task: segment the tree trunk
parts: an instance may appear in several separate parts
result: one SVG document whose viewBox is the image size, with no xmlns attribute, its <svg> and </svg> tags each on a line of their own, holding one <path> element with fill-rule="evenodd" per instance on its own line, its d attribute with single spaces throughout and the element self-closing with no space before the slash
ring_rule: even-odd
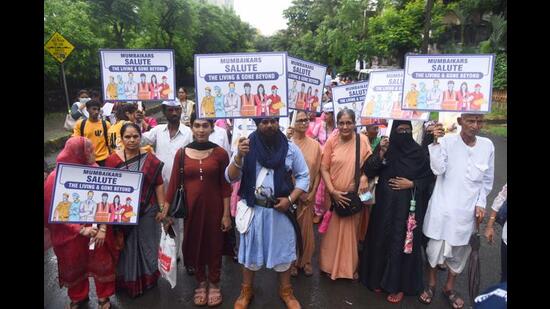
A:
<svg viewBox="0 0 550 309">
<path fill-rule="evenodd" d="M 124 48 L 123 33 L 123 25 L 118 26 L 118 24 L 115 20 L 115 22 L 113 22 L 113 27 L 114 33 L 118 48 Z"/>
<path fill-rule="evenodd" d="M 427 54 L 428 50 L 429 38 L 429 32 L 431 24 L 431 14 L 434 3 L 434 0 L 427 0 L 425 12 L 425 18 L 423 36 L 423 40 L 421 50 L 423 54 Z"/>
</svg>

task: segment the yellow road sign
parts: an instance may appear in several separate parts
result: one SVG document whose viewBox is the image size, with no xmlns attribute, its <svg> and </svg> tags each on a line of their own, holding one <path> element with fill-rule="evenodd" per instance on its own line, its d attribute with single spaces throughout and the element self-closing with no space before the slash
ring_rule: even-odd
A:
<svg viewBox="0 0 550 309">
<path fill-rule="evenodd" d="M 73 45 L 60 34 L 57 32 L 55 32 L 50 39 L 46 42 L 44 46 L 45 50 L 49 52 L 58 62 L 63 63 L 65 60 L 75 48 Z"/>
</svg>

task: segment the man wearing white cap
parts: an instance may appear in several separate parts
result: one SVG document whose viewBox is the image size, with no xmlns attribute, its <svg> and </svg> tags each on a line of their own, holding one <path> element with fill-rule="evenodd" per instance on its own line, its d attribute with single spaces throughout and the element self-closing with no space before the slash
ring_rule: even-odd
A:
<svg viewBox="0 0 550 309">
<path fill-rule="evenodd" d="M 166 192 L 170 179 L 175 155 L 177 150 L 192 142 L 193 138 L 192 133 L 190 128 L 180 123 L 182 108 L 178 101 L 162 101 L 162 110 L 169 124 L 160 124 L 153 128 L 148 132 L 143 133 L 142 138 L 142 146 L 151 145 L 155 148 L 155 154 L 164 164 L 162 175 Z M 175 219 L 174 224 L 176 232 L 176 240 L 178 259 L 182 256 L 181 248 L 183 237 L 183 219 Z"/>
</svg>

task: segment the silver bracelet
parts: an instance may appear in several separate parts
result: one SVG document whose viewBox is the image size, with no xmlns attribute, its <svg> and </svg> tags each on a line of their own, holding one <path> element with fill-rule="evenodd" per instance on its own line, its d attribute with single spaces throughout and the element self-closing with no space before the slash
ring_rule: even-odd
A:
<svg viewBox="0 0 550 309">
<path fill-rule="evenodd" d="M 292 204 L 293 203 L 290 195 L 287 197 L 289 200 L 290 204 Z"/>
<path fill-rule="evenodd" d="M 242 166 L 237 164 L 236 160 L 234 160 L 233 163 L 234 164 L 236 168 L 241 169 L 242 169 Z"/>
</svg>

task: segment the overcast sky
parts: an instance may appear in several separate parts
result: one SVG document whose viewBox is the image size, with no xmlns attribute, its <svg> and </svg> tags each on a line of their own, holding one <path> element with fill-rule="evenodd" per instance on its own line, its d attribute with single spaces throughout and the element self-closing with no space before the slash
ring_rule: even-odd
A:
<svg viewBox="0 0 550 309">
<path fill-rule="evenodd" d="M 242 20 L 249 23 L 254 27 L 259 29 L 262 35 L 269 36 L 273 34 L 278 30 L 286 28 L 286 21 L 282 14 L 284 9 L 288 8 L 291 4 L 292 0 L 234 0 L 234 11 L 240 16 Z"/>
</svg>

